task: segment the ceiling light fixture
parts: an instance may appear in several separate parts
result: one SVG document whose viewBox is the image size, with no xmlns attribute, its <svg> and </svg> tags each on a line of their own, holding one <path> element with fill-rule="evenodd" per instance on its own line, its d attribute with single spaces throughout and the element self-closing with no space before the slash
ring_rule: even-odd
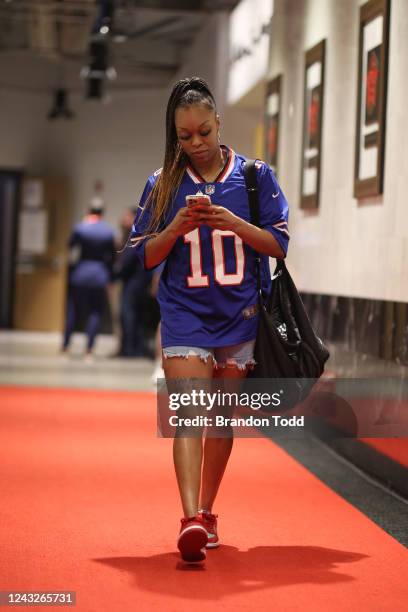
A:
<svg viewBox="0 0 408 612">
<path fill-rule="evenodd" d="M 86 79 L 86 95 L 87 99 L 99 99 L 103 98 L 105 78 L 112 79 L 116 78 L 117 74 L 115 69 L 109 65 L 109 47 L 111 28 L 113 22 L 114 12 L 114 0 L 100 0 L 99 5 L 100 9 L 99 14 L 94 24 L 90 38 L 89 51 L 89 65 L 82 68 L 80 74 L 82 78 Z"/>
</svg>

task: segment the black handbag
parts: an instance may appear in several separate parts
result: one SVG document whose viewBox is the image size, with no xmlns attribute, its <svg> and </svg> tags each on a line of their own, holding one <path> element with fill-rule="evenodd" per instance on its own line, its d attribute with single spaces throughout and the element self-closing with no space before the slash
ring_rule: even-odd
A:
<svg viewBox="0 0 408 612">
<path fill-rule="evenodd" d="M 261 259 L 258 252 L 256 259 L 256 270 L 259 312 L 259 324 L 254 352 L 256 364 L 247 378 L 292 379 L 284 385 L 284 393 L 278 410 L 289 410 L 307 397 L 316 381 L 323 373 L 325 363 L 329 357 L 328 349 L 314 331 L 302 301 L 283 259 L 278 259 L 269 296 L 265 299 L 261 286 Z M 244 167 L 244 173 L 249 202 L 252 224 L 259 226 L 259 201 L 255 160 L 246 160 Z"/>
</svg>

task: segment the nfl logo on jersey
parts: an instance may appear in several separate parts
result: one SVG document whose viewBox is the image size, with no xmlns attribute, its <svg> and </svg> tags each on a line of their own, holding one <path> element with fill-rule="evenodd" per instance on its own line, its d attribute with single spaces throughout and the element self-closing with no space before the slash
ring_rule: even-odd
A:
<svg viewBox="0 0 408 612">
<path fill-rule="evenodd" d="M 209 184 L 205 186 L 205 194 L 212 196 L 215 192 L 215 186 L 211 184 Z"/>
</svg>

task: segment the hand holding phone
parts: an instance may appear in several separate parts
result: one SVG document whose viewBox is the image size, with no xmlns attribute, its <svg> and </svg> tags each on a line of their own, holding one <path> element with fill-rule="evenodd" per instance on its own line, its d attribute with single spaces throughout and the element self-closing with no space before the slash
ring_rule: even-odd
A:
<svg viewBox="0 0 408 612">
<path fill-rule="evenodd" d="M 198 194 L 194 195 L 187 195 L 186 198 L 186 203 L 187 207 L 192 208 L 198 206 L 210 206 L 211 204 L 211 199 L 209 195 L 203 194 Z"/>
</svg>

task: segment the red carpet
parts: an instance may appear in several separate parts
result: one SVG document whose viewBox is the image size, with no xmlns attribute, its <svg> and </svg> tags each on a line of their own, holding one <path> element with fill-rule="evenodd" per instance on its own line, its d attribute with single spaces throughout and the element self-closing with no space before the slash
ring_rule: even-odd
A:
<svg viewBox="0 0 408 612">
<path fill-rule="evenodd" d="M 0 590 L 74 590 L 77 594 L 77 610 L 83 612 L 121 611 L 259 610 L 386 611 L 407 609 L 407 549 L 317 479 L 272 442 L 265 439 L 235 439 L 233 452 L 214 511 L 220 514 L 220 533 L 223 544 L 218 550 L 209 551 L 204 567 L 184 565 L 180 560 L 175 546 L 181 513 L 172 461 L 172 440 L 156 438 L 155 395 L 146 393 L 103 392 L 54 389 L 0 388 L 1 423 L 0 450 L 2 493 L 0 500 L 1 549 L 0 568 Z"/>
</svg>

